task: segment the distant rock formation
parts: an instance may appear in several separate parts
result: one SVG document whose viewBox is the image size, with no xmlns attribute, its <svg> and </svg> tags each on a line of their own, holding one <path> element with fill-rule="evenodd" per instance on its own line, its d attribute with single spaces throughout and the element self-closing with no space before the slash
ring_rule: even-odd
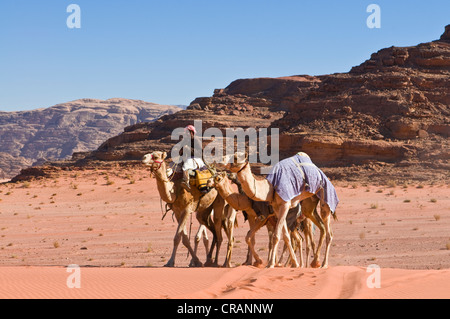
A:
<svg viewBox="0 0 450 319">
<path fill-rule="evenodd" d="M 17 112 L 0 112 L 0 174 L 0 178 L 11 177 L 18 174 L 20 169 L 30 166 L 38 160 L 54 160 L 70 158 L 74 152 L 87 151 L 97 149 L 105 140 L 122 132 L 124 127 L 141 122 L 151 122 L 164 115 L 173 113 L 182 110 L 176 106 L 162 105 L 136 100 L 115 98 L 104 101 L 95 99 L 82 99 L 66 103 L 59 104 L 49 108 Z"/>
<path fill-rule="evenodd" d="M 399 180 L 423 180 L 448 181 L 450 176 L 449 151 L 450 119 L 450 24 L 439 40 L 410 47 L 390 47 L 376 52 L 366 61 L 345 73 L 317 76 L 301 75 L 278 78 L 241 79 L 233 82 L 226 88 L 214 90 L 214 96 L 195 99 L 186 110 L 162 117 L 151 123 L 140 123 L 127 127 L 124 132 L 107 140 L 96 151 L 73 154 L 72 165 L 103 165 L 108 162 L 138 160 L 147 152 L 154 150 L 169 151 L 176 142 L 169 139 L 173 129 L 191 124 L 197 119 L 203 120 L 203 130 L 213 126 L 223 130 L 229 127 L 280 128 L 280 157 L 285 158 L 303 150 L 333 179 L 374 181 Z"/>
</svg>

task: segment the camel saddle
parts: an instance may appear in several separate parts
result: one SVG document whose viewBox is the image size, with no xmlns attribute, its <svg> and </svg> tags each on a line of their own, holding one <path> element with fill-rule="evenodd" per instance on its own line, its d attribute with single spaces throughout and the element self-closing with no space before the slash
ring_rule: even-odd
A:
<svg viewBox="0 0 450 319">
<path fill-rule="evenodd" d="M 208 180 L 212 178 L 212 173 L 207 169 L 199 169 L 192 171 L 194 172 L 194 176 L 190 179 L 190 184 L 195 187 L 202 192 L 208 192 L 210 189 L 207 185 Z"/>
</svg>

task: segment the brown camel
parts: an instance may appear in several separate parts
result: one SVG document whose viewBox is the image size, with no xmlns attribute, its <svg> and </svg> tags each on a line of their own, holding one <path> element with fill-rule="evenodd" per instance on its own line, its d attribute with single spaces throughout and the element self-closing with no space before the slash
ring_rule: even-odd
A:
<svg viewBox="0 0 450 319">
<path fill-rule="evenodd" d="M 205 265 L 217 265 L 220 248 L 222 241 L 222 232 L 221 232 L 223 212 L 224 212 L 225 202 L 215 189 L 205 194 L 201 193 L 197 188 L 191 187 L 190 193 L 181 186 L 181 180 L 171 181 L 167 176 L 167 168 L 165 160 L 167 156 L 166 152 L 155 152 L 145 155 L 142 160 L 145 165 L 149 166 L 157 181 L 157 188 L 162 200 L 170 204 L 176 218 L 178 225 L 174 239 L 174 244 L 171 257 L 165 266 L 174 268 L 176 252 L 181 239 L 183 243 L 188 250 L 192 257 L 192 264 L 196 266 L 203 266 L 191 246 L 187 234 L 186 225 L 192 213 L 197 212 L 196 217 L 200 224 L 206 226 L 214 235 L 213 241 Z M 216 248 L 216 257 L 214 263 L 212 263 L 212 255 L 215 244 Z M 214 226 L 213 228 L 210 222 L 211 214 L 214 208 L 213 220 Z"/>
<path fill-rule="evenodd" d="M 228 170 L 236 173 L 244 191 L 249 198 L 256 201 L 264 201 L 268 202 L 273 206 L 277 219 L 276 227 L 272 240 L 272 246 L 269 255 L 268 267 L 271 268 L 275 267 L 277 250 L 281 235 L 283 235 L 283 239 L 288 249 L 291 260 L 294 267 L 298 267 L 299 265 L 292 246 L 288 228 L 287 229 L 286 219 L 289 209 L 297 206 L 299 202 L 303 201 L 308 198 L 312 197 L 316 194 L 305 191 L 288 201 L 283 200 L 278 193 L 274 191 L 273 185 L 266 178 L 255 178 L 251 170 L 246 154 L 240 153 L 236 153 L 230 158 L 226 155 L 223 162 Z M 331 211 L 326 203 L 321 203 L 321 216 L 317 213 L 316 209 L 305 211 L 305 216 L 309 218 L 320 229 L 320 237 L 318 245 L 311 267 L 320 267 L 319 258 L 321 248 L 326 236 L 326 247 L 324 260 L 321 267 L 326 268 L 328 265 L 328 257 L 332 239 L 332 234 L 330 222 Z"/>
<path fill-rule="evenodd" d="M 258 213 L 252 208 L 252 202 L 245 193 L 236 192 L 232 187 L 232 183 L 225 172 L 218 172 L 208 183 L 209 186 L 214 186 L 218 191 L 222 198 L 233 208 L 238 211 L 244 211 L 247 213 L 250 229 L 245 238 L 248 248 L 247 259 L 244 264 L 251 265 L 252 263 L 252 255 L 255 259 L 254 266 L 258 266 L 263 263 L 255 249 L 255 235 L 258 230 L 265 225 L 268 227 L 269 235 L 273 232 L 273 226 L 269 223 L 267 223 L 267 219 L 258 218 Z"/>
</svg>

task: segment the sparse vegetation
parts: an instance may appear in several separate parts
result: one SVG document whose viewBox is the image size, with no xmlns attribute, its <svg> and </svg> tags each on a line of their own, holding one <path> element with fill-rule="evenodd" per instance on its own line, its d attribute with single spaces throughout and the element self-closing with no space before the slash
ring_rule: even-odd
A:
<svg viewBox="0 0 450 319">
<path fill-rule="evenodd" d="M 402 202 L 406 203 L 410 203 L 412 201 L 410 199 L 406 199 Z"/>
<path fill-rule="evenodd" d="M 441 217 L 440 215 L 436 214 L 435 213 L 434 217 L 436 221 L 439 221 Z"/>
<path fill-rule="evenodd" d="M 370 209 L 377 209 L 378 207 L 378 203 L 374 204 L 373 202 L 370 206 Z"/>
<path fill-rule="evenodd" d="M 431 201 L 429 202 L 436 203 L 437 201 L 437 199 L 433 198 L 429 200 Z"/>
<path fill-rule="evenodd" d="M 387 182 L 387 186 L 393 188 L 395 188 L 397 186 L 395 181 L 394 180 L 390 180 Z"/>
</svg>

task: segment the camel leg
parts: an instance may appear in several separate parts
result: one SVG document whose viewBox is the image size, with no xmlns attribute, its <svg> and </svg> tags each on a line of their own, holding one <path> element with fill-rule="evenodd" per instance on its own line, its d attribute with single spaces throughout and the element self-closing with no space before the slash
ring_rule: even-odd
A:
<svg viewBox="0 0 450 319">
<path fill-rule="evenodd" d="M 271 216 L 273 217 L 269 217 L 269 219 L 266 223 L 266 225 L 268 233 L 269 241 L 268 246 L 269 252 L 269 254 L 273 246 L 273 240 L 272 240 L 275 230 L 275 228 L 276 220 L 274 224 L 272 224 L 270 218 L 275 219 L 275 217 Z"/>
<path fill-rule="evenodd" d="M 251 248 L 250 248 L 252 244 L 254 248 L 255 242 L 255 241 L 254 237 L 250 239 L 252 240 L 251 244 L 247 243 L 247 256 L 246 261 L 242 264 L 247 265 L 252 265 L 253 254 Z M 247 237 L 250 232 L 250 231 L 254 226 L 256 223 L 256 218 L 255 218 L 252 216 L 248 215 L 249 228 L 250 228 L 245 239 L 246 243 L 247 241 Z"/>
<path fill-rule="evenodd" d="M 298 263 L 294 252 L 291 243 L 289 233 L 287 226 L 286 221 L 287 214 L 290 206 L 290 202 L 285 202 L 277 196 L 275 208 L 275 210 L 277 213 L 277 223 L 275 228 L 275 232 L 272 238 L 273 245 L 269 252 L 269 257 L 268 268 L 274 268 L 276 261 L 276 255 L 278 247 L 279 242 L 282 235 L 285 242 L 288 247 L 289 251 L 294 267 L 298 267 Z"/>
<path fill-rule="evenodd" d="M 310 252 L 312 248 L 313 253 L 315 250 L 315 246 L 312 235 L 312 223 L 310 219 L 306 218 L 303 222 L 304 228 L 305 242 L 306 246 L 305 257 L 305 264 L 307 268 L 309 264 L 309 262 Z"/>
<path fill-rule="evenodd" d="M 212 257 L 215 246 L 216 248 L 217 238 L 215 228 L 212 226 L 211 226 L 213 223 L 211 216 L 213 214 L 209 214 L 211 215 L 208 215 L 208 219 L 207 226 L 210 231 L 211 231 L 213 235 L 213 239 L 210 247 L 207 254 L 207 259 L 204 265 L 204 266 L 209 267 L 210 267 L 213 265 L 213 261 Z"/>
<path fill-rule="evenodd" d="M 174 237 L 174 242 L 173 249 L 171 257 L 167 263 L 166 263 L 165 267 L 174 267 L 175 263 L 175 259 L 178 246 L 182 238 L 184 246 L 188 249 L 188 250 L 192 257 L 196 266 L 202 266 L 200 261 L 194 252 L 190 244 L 189 239 L 187 235 L 186 224 L 189 218 L 191 213 L 187 211 L 185 211 L 178 223 L 177 229 L 176 233 Z"/>
<path fill-rule="evenodd" d="M 301 244 L 302 239 L 301 237 L 295 229 L 294 231 L 290 232 L 291 240 L 291 244 L 295 252 L 300 248 L 300 267 L 303 267 L 303 259 L 301 254 L 301 250 L 302 242 Z M 283 247 L 280 257 L 278 261 L 278 265 L 281 266 L 283 262 L 284 253 L 288 250 L 288 248 L 286 244 L 284 244 Z M 286 260 L 285 266 L 287 266 L 291 261 L 290 255 Z"/>
<path fill-rule="evenodd" d="M 203 230 L 202 232 L 203 225 L 200 225 L 200 226 L 196 234 L 194 244 L 194 254 L 197 255 L 198 245 L 201 240 L 203 235 Z M 191 268 L 193 265 L 193 261 L 192 259 L 189 265 Z"/>
<path fill-rule="evenodd" d="M 206 227 L 204 225 L 203 230 L 203 242 L 205 249 L 206 253 L 208 251 L 209 245 L 209 240 Z"/>
<path fill-rule="evenodd" d="M 209 246 L 209 240 L 206 227 L 205 225 L 200 225 L 200 226 L 196 235 L 195 239 L 194 254 L 197 255 L 198 246 L 201 240 L 203 239 L 203 243 L 205 247 L 206 255 L 208 254 Z M 195 265 L 194 259 L 192 259 L 190 264 L 189 265 L 190 267 L 194 267 Z"/>
<path fill-rule="evenodd" d="M 321 217 L 317 212 L 316 207 L 319 201 L 318 196 L 314 196 L 303 200 L 301 204 L 302 208 L 302 214 L 306 217 L 319 228 L 320 232 L 320 237 L 318 246 L 316 251 L 313 247 L 314 256 L 313 260 L 310 267 L 316 268 L 320 267 L 319 259 L 320 257 L 320 252 L 323 242 L 325 238 L 325 234 L 326 232 L 324 223 Z M 314 243 L 312 238 L 311 229 L 310 227 L 307 227 L 309 235 L 305 235 L 314 248 Z M 309 259 L 309 245 L 307 245 L 307 253 Z M 312 224 L 309 222 L 309 226 Z"/>
<path fill-rule="evenodd" d="M 300 263 L 299 267 L 302 268 L 304 267 L 303 258 L 302 248 L 302 244 L 303 238 L 302 238 L 296 228 L 295 230 L 291 232 L 291 240 L 294 239 L 297 244 L 296 248 L 299 252 L 300 259 Z"/>
<path fill-rule="evenodd" d="M 314 224 L 319 228 L 320 233 L 319 242 L 316 250 L 315 251 L 313 260 L 311 264 L 311 267 L 315 268 L 319 268 L 320 266 L 320 261 L 319 263 L 321 249 L 324 241 L 325 240 L 326 232 L 325 225 L 321 217 L 318 215 L 317 210 L 314 210 L 313 216 L 311 219 Z"/>
<path fill-rule="evenodd" d="M 284 254 L 285 253 L 287 249 L 286 244 L 285 246 L 284 244 L 283 249 L 280 256 L 278 261 L 278 265 L 281 265 L 283 260 Z M 289 256 L 288 258 L 285 265 L 287 265 L 287 264 L 289 261 Z"/>
<path fill-rule="evenodd" d="M 256 217 L 256 221 L 251 228 L 247 234 L 245 239 L 248 246 L 252 254 L 255 259 L 255 261 L 253 265 L 257 267 L 263 263 L 261 259 L 257 253 L 255 249 L 255 235 L 258 230 L 267 222 Z"/>
<path fill-rule="evenodd" d="M 220 248 L 223 240 L 222 233 L 222 222 L 224 211 L 225 206 L 225 202 L 221 196 L 217 196 L 216 200 L 215 200 L 213 205 L 214 209 L 213 219 L 214 223 L 214 227 L 216 236 L 216 254 L 214 262 L 214 266 L 218 267 L 218 259 L 220 251 Z"/>
<path fill-rule="evenodd" d="M 223 266 L 229 268 L 231 267 L 231 259 L 232 251 L 234 243 L 234 229 L 236 217 L 236 210 L 234 210 L 231 206 L 227 205 L 226 208 L 225 212 L 226 214 L 226 218 L 224 222 L 226 234 L 228 239 L 227 253 L 225 262 Z"/>
<path fill-rule="evenodd" d="M 214 235 L 215 229 L 212 227 L 208 225 L 211 225 L 210 219 L 211 221 L 212 207 L 208 207 L 205 209 L 196 212 L 196 218 L 201 226 L 202 230 L 201 234 L 199 228 L 200 238 L 204 236 L 203 242 L 205 246 L 206 255 L 206 259 L 205 266 L 212 263 L 211 259 L 212 253 L 209 246 L 209 241 L 207 233 L 208 228 Z M 213 243 L 211 247 L 214 247 L 215 242 L 213 238 Z M 195 245 L 198 245 L 197 241 Z"/>
<path fill-rule="evenodd" d="M 213 261 L 212 256 L 215 246 L 216 248 L 216 243 L 217 241 L 215 233 L 213 235 L 213 239 L 210 247 L 208 251 L 207 258 L 207 259 L 204 265 L 206 267 L 211 267 L 213 265 Z"/>
<path fill-rule="evenodd" d="M 324 260 L 322 264 L 322 268 L 326 268 L 328 267 L 328 263 L 329 251 L 331 246 L 332 238 L 333 240 L 333 235 L 331 227 L 331 211 L 328 205 L 324 203 L 321 206 L 321 212 L 322 218 L 324 222 L 326 233 L 326 247 Z"/>
<path fill-rule="evenodd" d="M 286 222 L 284 222 L 282 230 L 284 231 L 282 232 L 284 241 L 289 251 L 290 260 L 291 264 L 294 268 L 298 268 L 299 266 L 295 253 L 295 251 L 292 245 L 291 236 L 291 235 L 287 226 Z"/>
<path fill-rule="evenodd" d="M 190 244 L 190 242 L 186 227 L 185 225 L 183 232 L 182 233 L 182 238 L 183 244 L 188 250 L 192 257 L 191 265 L 193 261 L 193 266 L 196 267 L 202 267 L 203 265 L 197 256 L 194 252 Z"/>
</svg>

